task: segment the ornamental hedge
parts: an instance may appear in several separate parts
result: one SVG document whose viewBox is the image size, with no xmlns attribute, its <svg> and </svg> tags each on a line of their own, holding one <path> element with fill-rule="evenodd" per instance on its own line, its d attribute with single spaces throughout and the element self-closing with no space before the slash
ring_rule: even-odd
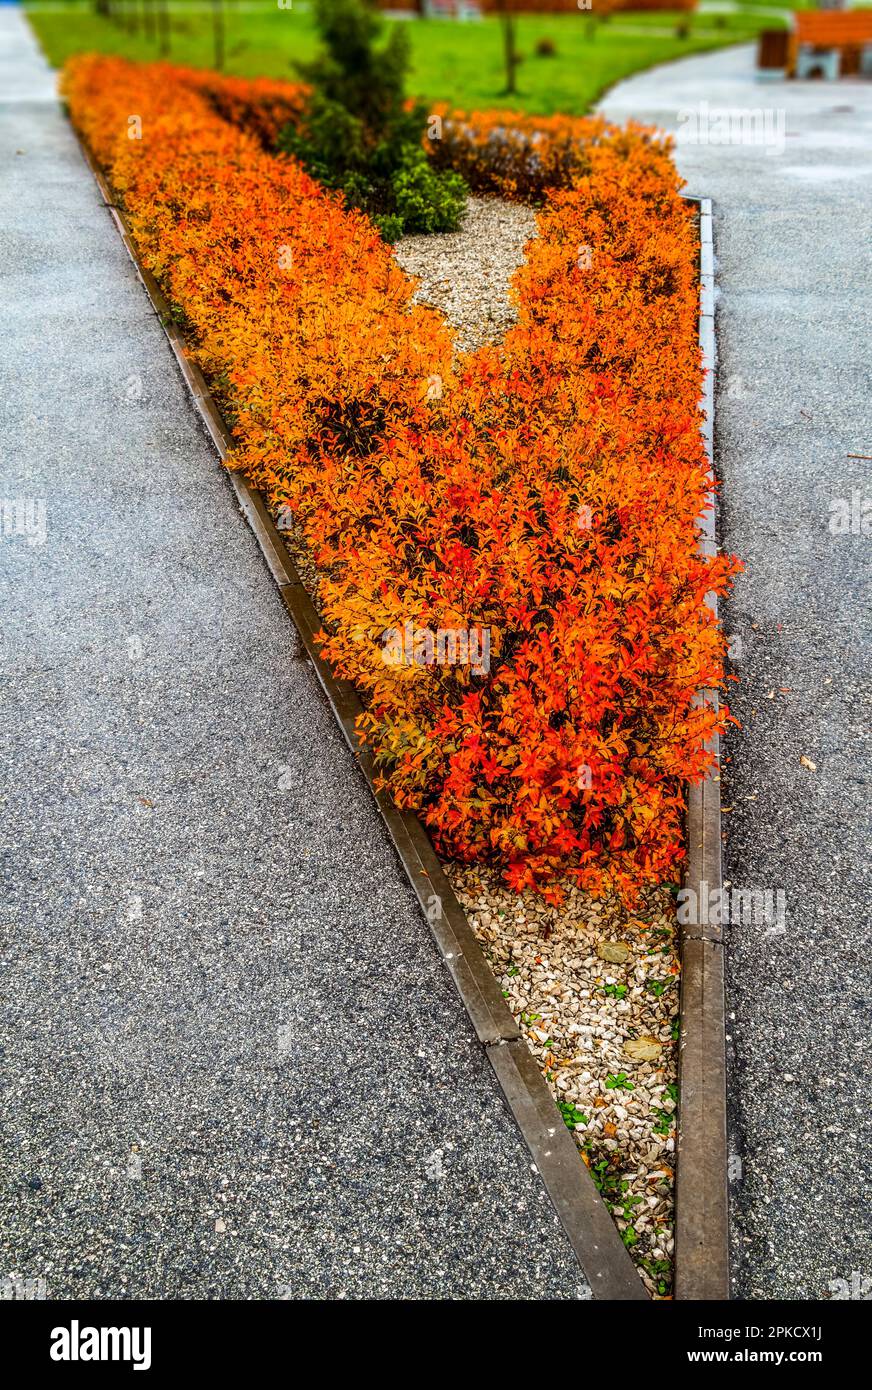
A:
<svg viewBox="0 0 872 1390">
<path fill-rule="evenodd" d="M 710 767 L 705 742 L 727 717 L 695 699 L 699 688 L 721 685 L 725 642 L 704 600 L 727 589 L 736 562 L 697 554 L 697 520 L 706 502 L 706 463 L 700 435 L 696 231 L 666 145 L 649 133 L 586 123 L 587 141 L 544 196 L 535 238 L 513 283 L 520 318 L 501 345 L 457 354 L 442 315 L 412 301 L 414 286 L 367 219 L 318 186 L 291 158 L 267 152 L 252 90 L 232 80 L 92 56 L 72 60 L 64 80 L 71 113 L 127 212 L 141 255 L 186 323 L 198 359 L 222 404 L 237 443 L 233 462 L 278 506 L 291 507 L 318 566 L 324 650 L 337 674 L 353 680 L 366 706 L 360 729 L 397 804 L 419 812 L 443 855 L 500 864 L 516 889 L 532 884 L 559 901 L 561 878 L 632 899 L 642 886 L 673 876 L 682 853 L 685 783 Z M 464 175 L 505 115 L 487 118 L 487 141 L 475 131 L 453 145 Z M 564 169 L 567 155 L 553 156 L 554 126 L 546 120 L 536 143 L 545 169 Z M 128 139 L 131 114 L 140 116 L 142 139 Z M 276 84 L 268 84 L 263 108 L 276 111 Z"/>
<path fill-rule="evenodd" d="M 473 191 L 528 202 L 540 202 L 556 189 L 572 187 L 576 179 L 592 171 L 591 150 L 603 142 L 617 160 L 627 157 L 637 143 L 648 144 L 650 134 L 643 127 L 630 124 L 623 130 L 608 124 L 602 117 L 532 116 L 524 112 L 500 111 L 458 112 L 441 103 L 434 108 L 427 147 L 432 163 L 461 173 Z"/>
</svg>

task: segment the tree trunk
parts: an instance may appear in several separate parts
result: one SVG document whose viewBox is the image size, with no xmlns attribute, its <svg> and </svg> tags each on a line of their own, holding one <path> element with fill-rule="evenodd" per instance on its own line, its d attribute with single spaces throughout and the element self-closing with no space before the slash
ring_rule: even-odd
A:
<svg viewBox="0 0 872 1390">
<path fill-rule="evenodd" d="M 223 0 L 212 0 L 214 48 L 214 68 L 219 71 L 223 70 L 225 49 L 225 26 Z"/>
<path fill-rule="evenodd" d="M 167 0 L 156 0 L 158 20 L 158 28 L 160 40 L 159 51 L 162 57 L 169 56 L 171 49 L 171 31 Z"/>
<path fill-rule="evenodd" d="M 143 0 L 143 20 L 145 35 L 148 41 L 154 42 L 157 36 L 155 17 L 153 6 L 154 0 Z"/>
<path fill-rule="evenodd" d="M 516 41 L 516 17 L 513 10 L 514 0 L 498 0 L 498 8 L 503 35 L 504 60 L 506 79 L 504 94 L 517 94 L 516 74 L 518 63 L 518 57 Z"/>
</svg>

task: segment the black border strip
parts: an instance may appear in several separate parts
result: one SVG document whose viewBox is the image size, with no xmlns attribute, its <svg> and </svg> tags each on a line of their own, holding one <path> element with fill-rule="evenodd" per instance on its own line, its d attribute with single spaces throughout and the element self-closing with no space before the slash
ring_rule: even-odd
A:
<svg viewBox="0 0 872 1390">
<path fill-rule="evenodd" d="M 649 1301 L 648 1293 L 559 1113 L 542 1074 L 519 1031 L 420 821 L 411 813 L 398 810 L 389 797 L 375 788 L 372 755 L 358 744 L 353 727 L 362 707 L 353 686 L 334 677 L 313 639 L 322 624 L 261 497 L 241 475 L 230 472 L 230 478 L 240 506 L 256 538 L 348 744 L 372 791 L 395 849 L 478 1036 L 484 1047 L 529 1151 L 596 1299 Z M 169 341 L 196 406 L 223 461 L 232 446 L 231 436 L 170 312 L 170 308 L 154 277 L 141 265 L 130 232 L 101 171 L 80 136 L 79 145 Z"/>
<path fill-rule="evenodd" d="M 683 887 L 695 895 L 695 921 L 680 927 L 681 973 L 679 1063 L 680 1096 L 676 1163 L 675 1260 L 675 1299 L 680 1300 L 727 1300 L 730 1295 L 723 928 L 701 920 L 699 908 L 722 883 L 720 772 L 717 762 L 705 780 L 689 787 L 686 823 L 688 853 Z M 713 215 L 711 199 L 687 198 L 699 209 L 700 273 L 699 339 L 704 369 L 702 433 L 708 460 L 710 506 L 700 519 L 700 553 L 710 558 L 717 553 L 714 471 L 715 372 Z M 718 705 L 717 690 L 702 690 L 696 700 Z M 718 616 L 717 596 L 709 592 L 706 600 L 716 620 Z M 717 736 L 708 745 L 716 759 L 720 756 Z"/>
</svg>

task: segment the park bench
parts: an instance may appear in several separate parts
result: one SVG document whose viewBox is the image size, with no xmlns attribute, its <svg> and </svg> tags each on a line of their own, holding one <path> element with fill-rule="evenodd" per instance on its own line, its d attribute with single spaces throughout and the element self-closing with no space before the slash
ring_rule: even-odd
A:
<svg viewBox="0 0 872 1390">
<path fill-rule="evenodd" d="M 793 28 L 789 36 L 787 70 L 788 76 L 801 78 L 819 74 L 833 78 L 868 70 L 869 56 L 872 52 L 872 9 L 847 11 L 803 11 L 795 13 Z"/>
</svg>

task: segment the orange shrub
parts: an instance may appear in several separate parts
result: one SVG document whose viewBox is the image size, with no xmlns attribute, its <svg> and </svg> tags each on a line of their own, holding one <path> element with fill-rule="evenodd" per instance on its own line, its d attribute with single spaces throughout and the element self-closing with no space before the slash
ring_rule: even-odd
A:
<svg viewBox="0 0 872 1390">
<path fill-rule="evenodd" d="M 576 179 L 591 173 L 595 148 L 603 143 L 617 159 L 627 158 L 636 146 L 648 142 L 651 133 L 631 124 L 623 132 L 600 117 L 532 116 L 523 112 L 501 111 L 475 111 L 467 114 L 439 104 L 432 112 L 441 119 L 437 137 L 424 140 L 430 157 L 435 166 L 450 168 L 462 174 L 473 191 L 492 193 L 514 200 L 539 201 L 554 189 L 570 187 Z"/>
<path fill-rule="evenodd" d="M 726 717 L 694 702 L 697 689 L 722 682 L 723 639 L 704 602 L 707 590 L 723 593 L 736 564 L 697 555 L 697 520 L 706 500 L 705 459 L 699 432 L 700 361 L 697 340 L 696 234 L 666 147 L 646 134 L 598 128 L 573 185 L 550 193 L 515 286 L 520 318 L 501 346 L 455 356 L 442 316 L 410 301 L 414 287 L 362 215 L 347 212 L 290 160 L 265 153 L 252 135 L 225 122 L 193 83 L 173 81 L 167 69 L 90 56 L 70 64 L 65 83 L 73 117 L 123 200 L 143 259 L 182 311 L 239 444 L 234 461 L 273 501 L 293 508 L 320 569 L 325 651 L 337 673 L 354 681 L 367 707 L 361 729 L 398 804 L 418 810 L 444 854 L 501 863 L 513 885 L 537 884 L 553 898 L 564 874 L 595 891 L 616 887 L 629 900 L 642 884 L 664 880 L 682 856 L 684 784 L 710 766 L 704 742 Z M 130 112 L 142 116 L 142 140 L 126 138 Z"/>
<path fill-rule="evenodd" d="M 266 146 L 273 146 L 279 132 L 285 125 L 298 123 L 304 112 L 311 89 L 304 83 L 294 84 L 266 78 L 248 79 L 221 75 L 213 71 L 181 68 L 169 68 L 169 80 L 182 81 L 206 97 L 216 112 L 229 122 L 249 130 Z"/>
</svg>

